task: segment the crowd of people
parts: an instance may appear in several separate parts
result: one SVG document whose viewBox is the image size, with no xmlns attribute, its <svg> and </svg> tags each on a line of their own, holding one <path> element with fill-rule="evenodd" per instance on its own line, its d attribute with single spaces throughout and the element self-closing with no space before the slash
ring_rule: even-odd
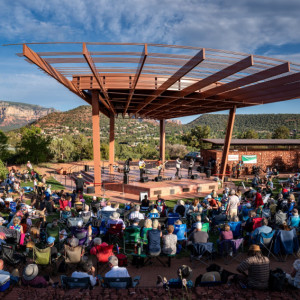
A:
<svg viewBox="0 0 300 300">
<path fill-rule="evenodd" d="M 102 278 L 130 277 L 126 265 L 132 255 L 134 264 L 139 268 L 147 262 L 143 259 L 163 256 L 171 258 L 185 251 L 192 257 L 202 259 L 206 254 L 223 255 L 225 241 L 238 241 L 249 248 L 248 257 L 237 266 L 236 274 L 231 273 L 232 277 L 245 287 L 257 289 L 266 289 L 269 283 L 270 265 L 269 257 L 264 255 L 260 239 L 262 235 L 274 233 L 274 239 L 286 232 L 295 232 L 294 252 L 299 249 L 298 238 L 300 219 L 298 212 L 299 202 L 296 191 L 299 177 L 291 177 L 283 183 L 279 193 L 275 196 L 272 175 L 264 185 L 253 180 L 252 187 L 243 192 L 225 186 L 221 196 L 214 190 L 203 199 L 195 198 L 192 202 L 178 200 L 174 207 L 169 207 L 159 194 L 156 201 L 151 201 L 145 196 L 139 204 L 127 203 L 124 207 L 107 199 L 93 197 L 91 202 L 87 201 L 80 189 L 67 194 L 64 190 L 52 192 L 50 186 L 45 186 L 47 177 L 41 190 L 36 189 L 31 198 L 31 203 L 27 205 L 24 192 L 11 186 L 4 190 L 0 198 L 3 214 L 0 218 L 0 245 L 3 260 L 0 260 L 0 273 L 9 275 L 11 282 L 37 287 L 42 287 L 56 284 L 50 276 L 42 276 L 37 265 L 44 264 L 54 266 L 53 273 L 68 274 L 73 278 L 82 278 L 89 277 L 92 286 L 102 282 Z M 195 284 L 191 280 L 191 268 L 184 266 L 180 270 L 178 277 L 165 281 L 159 275 L 157 285 L 181 286 L 183 278 L 187 280 L 189 287 L 211 281 L 227 282 L 230 278 L 222 279 L 219 271 L 211 270 L 197 277 Z M 286 275 L 286 280 L 292 285 L 300 289 L 300 259 L 294 261 L 292 273 Z M 6 264 L 16 265 L 15 260 L 25 263 L 22 273 L 15 269 L 10 271 L 4 270 Z M 103 264 L 107 263 L 110 271 L 100 274 L 94 262 Z M 206 245 L 210 244 L 216 235 L 218 237 L 213 252 L 208 251 Z M 13 253 L 9 256 L 4 254 L 13 239 Z M 230 249 L 229 255 L 233 257 L 239 247 Z M 43 183 L 43 177 L 33 176 L 33 180 Z M 13 170 L 7 175 L 10 180 L 15 176 Z M 200 252 L 196 245 L 205 245 Z M 277 248 L 282 252 L 282 247 L 274 243 Z"/>
</svg>

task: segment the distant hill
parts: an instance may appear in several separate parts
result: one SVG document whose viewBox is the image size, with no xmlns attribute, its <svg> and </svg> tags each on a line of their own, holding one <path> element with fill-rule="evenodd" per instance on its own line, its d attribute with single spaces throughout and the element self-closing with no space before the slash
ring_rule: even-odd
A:
<svg viewBox="0 0 300 300">
<path fill-rule="evenodd" d="M 55 111 L 55 109 L 42 107 L 37 105 L 33 105 L 29 104 L 16 102 L 0 101 L 0 129 L 4 131 L 8 131 L 10 130 L 19 128 L 46 115 Z"/>
<path fill-rule="evenodd" d="M 299 132 L 300 122 L 300 114 L 237 114 L 235 119 L 234 130 L 233 134 L 235 135 L 240 132 L 243 132 L 249 129 L 253 129 L 259 133 L 261 138 L 263 134 L 271 133 L 278 127 L 283 125 L 287 127 L 291 130 L 298 129 Z M 224 137 L 224 133 L 227 125 L 228 115 L 220 114 L 204 114 L 199 117 L 186 125 L 189 129 L 193 127 L 201 125 L 201 126 L 206 125 L 210 126 L 211 128 L 212 135 L 219 138 Z"/>
</svg>

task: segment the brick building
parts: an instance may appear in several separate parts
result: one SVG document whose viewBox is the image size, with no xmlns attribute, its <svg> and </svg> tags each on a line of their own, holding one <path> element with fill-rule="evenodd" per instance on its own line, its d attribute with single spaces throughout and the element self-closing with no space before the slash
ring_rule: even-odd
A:
<svg viewBox="0 0 300 300">
<path fill-rule="evenodd" d="M 279 171 L 296 171 L 300 169 L 300 139 L 232 139 L 231 141 L 226 170 L 230 172 L 233 164 L 237 164 L 239 161 L 243 161 L 244 167 L 244 173 L 250 173 L 252 169 L 253 165 L 259 166 L 264 170 L 268 167 L 277 167 Z M 209 149 L 200 150 L 203 157 L 204 165 L 207 166 L 210 159 L 215 160 L 217 165 L 221 163 L 223 147 L 224 147 L 224 139 L 203 139 L 203 142 L 209 143 L 213 146 Z"/>
</svg>

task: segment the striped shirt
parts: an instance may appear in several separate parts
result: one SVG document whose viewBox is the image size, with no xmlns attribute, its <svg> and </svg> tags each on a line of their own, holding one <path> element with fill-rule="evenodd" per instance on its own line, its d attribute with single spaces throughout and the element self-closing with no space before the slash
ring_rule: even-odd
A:
<svg viewBox="0 0 300 300">
<path fill-rule="evenodd" d="M 248 287 L 251 288 L 260 289 L 264 289 L 268 288 L 269 275 L 270 267 L 270 262 L 268 258 L 263 256 L 260 257 L 256 256 L 251 256 L 244 261 L 238 266 L 237 270 L 240 272 L 244 272 L 248 270 Z"/>
<path fill-rule="evenodd" d="M 144 219 L 144 214 L 143 214 L 138 211 L 134 211 L 130 213 L 129 218 L 131 220 L 136 219 L 134 218 L 138 218 L 140 220 Z"/>
</svg>

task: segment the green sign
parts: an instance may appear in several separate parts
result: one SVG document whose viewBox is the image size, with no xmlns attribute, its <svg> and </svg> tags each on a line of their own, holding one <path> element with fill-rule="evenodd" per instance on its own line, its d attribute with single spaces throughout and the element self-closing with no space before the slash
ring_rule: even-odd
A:
<svg viewBox="0 0 300 300">
<path fill-rule="evenodd" d="M 242 159 L 243 163 L 248 164 L 256 164 L 257 162 L 257 155 L 242 155 Z"/>
</svg>

